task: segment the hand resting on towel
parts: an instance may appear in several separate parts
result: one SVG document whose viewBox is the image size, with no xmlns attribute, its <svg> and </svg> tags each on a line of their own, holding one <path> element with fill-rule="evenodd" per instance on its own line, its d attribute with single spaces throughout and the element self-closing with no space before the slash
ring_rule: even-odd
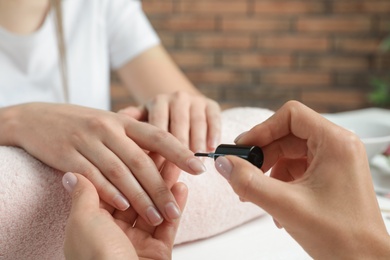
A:
<svg viewBox="0 0 390 260">
<path fill-rule="evenodd" d="M 38 259 L 42 260 L 63 259 L 64 230 L 71 203 L 69 196 L 61 183 L 62 173 L 46 165 L 19 148 L 0 146 L 0 182 L 2 186 L 0 190 L 0 206 L 1 210 L 0 219 L 0 255 L 2 260 L 27 259 Z M 179 182 L 184 182 L 188 187 L 188 198 L 186 206 L 181 218 L 181 223 L 175 239 L 175 244 L 184 243 L 217 235 L 260 216 L 264 215 L 264 211 L 252 203 L 242 203 L 232 189 L 226 184 L 224 178 L 215 170 L 213 159 L 203 159 L 208 172 L 198 176 L 193 176 L 182 172 L 179 178 Z M 263 121 L 273 114 L 271 110 L 256 108 L 234 108 L 222 112 L 222 130 L 221 143 L 232 143 L 237 135 Z"/>
</svg>

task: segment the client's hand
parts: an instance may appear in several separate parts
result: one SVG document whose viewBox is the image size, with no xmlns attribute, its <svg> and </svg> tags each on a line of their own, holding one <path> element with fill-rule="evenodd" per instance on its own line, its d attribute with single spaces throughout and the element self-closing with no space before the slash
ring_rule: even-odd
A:
<svg viewBox="0 0 390 260">
<path fill-rule="evenodd" d="M 192 174 L 198 174 L 206 170 L 202 162 L 194 156 L 192 152 L 172 135 L 150 124 L 138 121 L 125 115 L 76 105 L 45 103 L 27 103 L 0 109 L 0 114 L 3 114 L 1 124 L 5 131 L 0 136 L 0 145 L 12 145 L 21 147 L 33 156 L 50 166 L 63 172 L 77 172 L 88 178 L 94 185 L 101 199 L 118 209 L 124 210 L 131 206 L 150 224 L 155 226 L 160 224 L 164 219 L 169 221 L 180 217 L 180 211 L 172 193 L 167 187 L 160 173 L 161 158 L 174 163 L 183 170 Z"/>
<path fill-rule="evenodd" d="M 251 201 L 271 214 L 278 226 L 283 227 L 314 259 L 367 259 L 390 258 L 390 241 L 378 205 L 373 188 L 368 162 L 364 146 L 356 135 L 335 125 L 313 111 L 298 102 L 289 102 L 270 118 L 237 138 L 236 143 L 242 145 L 257 145 L 263 148 L 265 161 L 261 171 L 246 161 L 234 156 L 220 157 L 216 160 L 216 168 L 226 178 L 243 201 Z M 262 174 L 272 168 L 270 177 Z"/>
<path fill-rule="evenodd" d="M 170 132 L 184 144 L 188 146 L 194 152 L 213 150 L 216 148 L 220 141 L 221 121 L 220 108 L 217 102 L 200 94 L 190 94 L 184 91 L 179 91 L 169 94 L 159 94 L 152 99 L 143 106 L 137 107 L 129 107 L 118 112 L 131 116 L 139 120 L 147 121 L 151 124 Z"/>
<path fill-rule="evenodd" d="M 157 227 L 151 226 L 138 216 L 135 211 L 131 208 L 123 212 L 115 209 L 102 201 L 100 201 L 95 187 L 84 177 L 78 174 L 66 173 L 63 178 L 63 183 L 66 189 L 71 193 L 72 199 L 72 207 L 66 228 L 66 234 L 64 250 L 66 259 L 166 259 L 170 259 L 175 236 L 179 223 L 179 218 L 170 222 L 165 221 Z M 187 187 L 181 183 L 175 183 L 172 188 L 172 192 L 182 211 L 187 197 Z"/>
</svg>

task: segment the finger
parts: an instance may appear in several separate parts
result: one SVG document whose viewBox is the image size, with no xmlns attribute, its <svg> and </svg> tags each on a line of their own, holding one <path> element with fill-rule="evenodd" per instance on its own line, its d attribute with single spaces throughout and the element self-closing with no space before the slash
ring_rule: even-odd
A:
<svg viewBox="0 0 390 260">
<path fill-rule="evenodd" d="M 115 210 L 117 211 L 113 212 L 112 213 L 113 218 L 125 222 L 123 223 L 127 223 L 128 226 L 134 226 L 136 221 L 139 216 L 138 214 L 133 207 L 131 207 L 124 211 Z"/>
<path fill-rule="evenodd" d="M 127 198 L 110 182 L 108 180 L 97 167 L 101 161 L 95 160 L 100 162 L 96 164 L 90 162 L 93 161 L 92 157 L 88 156 L 80 151 L 77 155 L 71 155 L 71 158 L 74 163 L 70 170 L 78 172 L 92 182 L 96 189 L 101 199 L 105 201 L 112 206 L 120 210 L 124 210 L 128 208 L 130 204 Z M 94 147 L 94 156 L 100 154 L 99 149 L 95 147 L 99 147 L 99 145 L 96 146 L 91 144 L 91 147 Z M 92 149 L 87 149 L 89 155 Z M 107 157 L 103 156 L 101 157 L 105 159 Z"/>
<path fill-rule="evenodd" d="M 268 145 L 262 147 L 263 152 L 265 160 L 263 164 L 262 168 L 265 172 L 269 170 L 276 163 L 282 158 L 292 158 L 290 159 L 306 158 L 308 153 L 307 140 L 300 139 L 291 134 L 276 140 Z"/>
<path fill-rule="evenodd" d="M 215 164 L 217 169 L 229 182 L 236 194 L 245 201 L 250 201 L 261 207 L 276 219 L 282 219 L 285 217 L 287 209 L 298 208 L 300 202 L 294 197 L 297 193 L 293 191 L 294 186 L 288 184 L 264 175 L 262 171 L 247 161 L 234 156 L 221 156 L 216 159 Z"/>
<path fill-rule="evenodd" d="M 72 201 L 72 205 L 70 215 L 65 229 L 66 234 L 64 244 L 64 251 L 67 259 L 75 259 L 75 255 L 77 259 L 89 259 L 96 254 L 96 250 L 106 246 L 110 242 L 115 241 L 114 243 L 117 248 L 125 248 L 130 249 L 122 252 L 123 259 L 134 259 L 134 249 L 123 232 L 113 221 L 110 215 L 99 208 L 99 198 L 96 190 L 92 184 L 86 178 L 79 174 L 66 173 L 63 177 L 63 184 L 67 190 L 71 191 Z"/>
<path fill-rule="evenodd" d="M 207 134 L 207 130 L 206 109 L 205 104 L 197 102 L 193 103 L 190 109 L 190 127 L 191 125 L 190 134 L 190 147 L 192 151 L 197 152 L 206 152 L 207 146 L 206 148 L 207 142 L 206 143 Z"/>
<path fill-rule="evenodd" d="M 165 131 L 168 131 L 169 125 L 169 106 L 167 98 L 163 95 L 157 95 L 152 101 L 147 104 L 148 114 L 148 119 L 149 123 Z"/>
<path fill-rule="evenodd" d="M 314 142 L 307 144 L 313 146 L 312 148 L 316 147 L 316 142 L 323 140 L 320 138 L 327 129 L 324 129 L 323 125 L 324 118 L 312 110 L 300 103 L 295 101 L 289 101 L 280 109 L 277 112 L 264 122 L 256 126 L 236 140 L 237 144 L 249 144 L 256 145 L 263 147 L 275 141 L 291 134 L 301 139 L 306 140 L 310 139 Z M 292 146 L 283 142 L 284 146 L 280 149 L 287 149 Z M 314 136 L 319 138 L 309 138 Z"/>
<path fill-rule="evenodd" d="M 173 245 L 174 240 L 177 230 L 179 223 L 179 219 L 172 221 L 165 221 L 160 225 L 156 227 L 150 226 L 142 219 L 136 221 L 136 223 L 134 227 L 142 230 L 150 234 L 154 234 L 154 238 L 164 241 L 168 245 Z M 188 190 L 187 186 L 183 183 L 175 183 L 171 190 L 175 197 L 176 201 L 177 201 L 181 211 L 183 211 L 186 203 L 188 194 Z"/>
<path fill-rule="evenodd" d="M 161 171 L 161 175 L 165 182 L 168 188 L 171 189 L 172 187 L 177 181 L 180 175 L 181 171 L 176 165 L 168 161 L 167 161 Z"/>
<path fill-rule="evenodd" d="M 131 117 L 139 121 L 146 121 L 147 117 L 147 113 L 148 115 L 146 108 L 143 106 L 136 107 L 132 106 L 125 108 L 118 111 L 119 114 L 123 114 Z"/>
<path fill-rule="evenodd" d="M 133 208 L 144 218 L 149 220 L 149 224 L 158 225 L 162 222 L 164 218 L 170 221 L 180 216 L 177 204 L 172 193 L 164 181 L 152 159 L 130 139 L 126 139 L 120 142 L 118 138 L 114 138 L 110 141 L 106 154 L 110 154 L 110 150 L 114 150 L 115 154 L 104 156 L 107 158 L 100 158 L 101 163 L 105 165 L 104 160 L 108 159 L 112 161 L 109 165 L 113 165 L 113 162 L 119 158 L 122 162 L 110 169 L 106 176 L 129 200 Z M 129 154 L 132 156 L 125 156 Z"/>
<path fill-rule="evenodd" d="M 95 188 L 91 182 L 80 174 L 76 174 L 69 172 L 64 174 L 62 181 L 64 187 L 70 194 L 72 198 L 72 205 L 71 209 L 70 216 L 79 215 L 89 215 L 85 212 L 94 212 L 99 210 L 99 197 Z"/>
<path fill-rule="evenodd" d="M 159 171 L 160 171 L 160 173 L 163 168 L 166 161 L 166 159 L 159 154 L 154 152 L 149 152 L 148 154 L 149 156 L 153 161 Z"/>
<path fill-rule="evenodd" d="M 306 157 L 301 159 L 280 159 L 273 167 L 271 172 L 270 177 L 277 179 L 281 181 L 288 182 L 293 181 L 302 177 L 302 176 L 305 172 L 307 168 L 307 161 Z"/>
<path fill-rule="evenodd" d="M 177 219 L 172 222 L 165 221 L 160 225 L 157 227 L 154 233 L 154 237 L 159 240 L 164 241 L 165 244 L 171 248 L 173 247 L 174 242 L 179 225 L 181 219 Z M 183 183 L 177 183 L 172 187 L 172 191 L 179 206 L 181 211 L 183 211 L 184 210 L 188 195 L 188 190 L 187 186 Z"/>
<path fill-rule="evenodd" d="M 167 132 L 147 124 L 140 122 L 133 122 L 129 121 L 127 125 L 125 126 L 127 135 L 136 143 L 141 147 L 146 150 L 158 153 L 168 160 L 174 163 L 183 170 L 189 173 L 198 174 L 205 172 L 206 168 L 200 159 L 194 156 L 194 154 L 172 135 Z"/>
<path fill-rule="evenodd" d="M 221 136 L 221 113 L 219 105 L 215 102 L 211 100 L 209 100 L 209 102 L 206 108 L 207 124 L 208 128 L 207 139 L 208 148 L 211 152 L 212 151 L 216 149 L 220 142 Z"/>
<path fill-rule="evenodd" d="M 182 143 L 188 147 L 189 147 L 190 120 L 190 103 L 188 94 L 183 92 L 178 92 L 173 95 L 171 100 L 169 109 L 170 113 L 170 121 L 169 130 L 172 134 L 174 136 Z"/>
</svg>

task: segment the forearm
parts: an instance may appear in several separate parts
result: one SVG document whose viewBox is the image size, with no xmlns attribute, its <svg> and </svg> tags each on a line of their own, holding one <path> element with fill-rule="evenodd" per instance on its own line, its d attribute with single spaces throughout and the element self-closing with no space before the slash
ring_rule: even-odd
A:
<svg viewBox="0 0 390 260">
<path fill-rule="evenodd" d="M 184 91 L 191 94 L 201 94 L 186 77 L 172 60 L 162 46 L 156 46 L 144 52 L 118 70 L 118 74 L 121 80 L 131 92 L 134 97 L 139 103 L 143 103 L 149 100 L 159 94 L 173 93 L 179 91 Z"/>
</svg>

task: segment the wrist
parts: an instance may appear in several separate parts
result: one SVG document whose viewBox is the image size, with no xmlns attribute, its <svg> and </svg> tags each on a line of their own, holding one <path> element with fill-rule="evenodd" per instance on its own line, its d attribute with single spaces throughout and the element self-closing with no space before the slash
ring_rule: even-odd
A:
<svg viewBox="0 0 390 260">
<path fill-rule="evenodd" d="M 343 255 L 343 258 L 358 259 L 390 259 L 390 237 L 386 231 L 379 230 L 378 232 L 370 231 L 369 234 L 360 234 L 352 238 L 355 241 L 351 241 L 350 245 L 352 245 L 351 249 L 344 252 L 349 255 Z M 351 252 L 348 254 L 347 252 Z"/>
<path fill-rule="evenodd" d="M 10 107 L 6 107 L 0 108 L 0 145 L 5 146 L 18 146 L 17 138 L 16 137 L 17 129 L 19 124 L 18 115 L 19 114 L 18 109 L 19 111 L 18 106 L 8 106 Z"/>
<path fill-rule="evenodd" d="M 389 233 L 385 232 L 381 235 L 377 235 L 372 239 L 371 240 L 367 239 L 367 250 L 368 254 L 367 254 L 365 259 L 370 259 L 368 258 L 375 259 L 390 259 L 390 238 Z"/>
</svg>

